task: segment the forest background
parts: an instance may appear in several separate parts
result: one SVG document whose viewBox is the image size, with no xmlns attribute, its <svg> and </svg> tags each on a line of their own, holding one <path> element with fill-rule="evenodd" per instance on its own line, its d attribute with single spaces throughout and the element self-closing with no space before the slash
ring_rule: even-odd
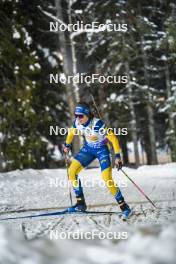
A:
<svg viewBox="0 0 176 264">
<path fill-rule="evenodd" d="M 65 139 L 62 135 L 49 135 L 50 126 L 66 127 L 71 125 L 74 118 L 74 107 L 80 99 L 90 104 L 92 109 L 96 110 L 92 101 L 93 95 L 105 122 L 112 127 L 128 128 L 128 136 L 119 136 L 125 164 L 138 166 L 143 163 L 152 164 L 160 163 L 159 152 L 170 157 L 164 161 L 176 161 L 176 30 L 176 4 L 174 0 L 167 1 L 143 0 L 139 1 L 131 0 L 110 0 L 90 1 L 80 0 L 54 1 L 0 0 L 0 171 L 8 171 L 16 169 L 34 168 L 38 169 L 62 166 L 63 162 L 60 152 Z M 97 32 L 92 31 L 75 33 L 73 32 L 50 32 L 50 21 L 54 22 L 75 23 L 82 20 L 84 24 L 95 22 L 119 24 L 127 24 L 129 29 L 125 32 L 109 32 L 105 31 Z M 74 76 L 79 73 L 120 76 L 125 74 L 128 78 L 128 83 L 124 84 L 94 83 L 89 86 L 85 83 L 77 84 L 50 83 L 50 73 L 68 76 Z M 132 146 L 133 161 L 130 158 L 129 145 Z M 77 151 L 77 144 L 73 145 L 73 152 Z"/>
</svg>

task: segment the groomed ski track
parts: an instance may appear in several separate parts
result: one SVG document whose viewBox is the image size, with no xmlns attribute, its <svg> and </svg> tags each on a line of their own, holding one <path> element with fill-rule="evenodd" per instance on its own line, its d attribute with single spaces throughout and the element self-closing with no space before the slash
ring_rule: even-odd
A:
<svg viewBox="0 0 176 264">
<path fill-rule="evenodd" d="M 153 226 L 154 230 L 156 226 L 162 229 L 165 225 L 169 225 L 176 217 L 175 197 L 176 183 L 176 163 L 163 165 L 155 166 L 143 166 L 136 170 L 127 168 L 123 168 L 143 189 L 155 203 L 158 209 L 153 208 L 145 199 L 124 176 L 120 173 L 113 171 L 113 176 L 116 182 L 121 183 L 121 188 L 127 201 L 133 208 L 135 214 L 125 223 L 120 220 L 118 214 L 103 214 L 81 215 L 77 214 L 60 216 L 44 217 L 39 217 L 27 219 L 10 220 L 3 223 L 7 228 L 18 230 L 22 230 L 26 238 L 30 240 L 35 238 L 48 236 L 51 230 L 75 232 L 77 230 L 90 230 L 98 229 L 99 231 L 114 230 L 127 230 L 131 233 L 134 228 Z M 66 172 L 64 169 L 48 170 L 43 170 L 39 171 L 30 169 L 30 170 L 19 171 L 19 170 L 7 173 L 0 174 L 1 187 L 0 212 L 0 218 L 14 217 L 45 213 L 50 212 L 61 211 L 69 206 L 68 189 L 60 186 L 55 186 L 53 182 L 66 179 Z M 119 212 L 119 209 L 113 198 L 109 193 L 105 186 L 100 186 L 103 182 L 101 179 L 99 169 L 90 169 L 82 172 L 80 176 L 83 182 L 95 180 L 94 187 L 84 187 L 84 191 L 89 210 L 97 212 L 102 211 L 112 212 L 111 211 Z"/>
</svg>

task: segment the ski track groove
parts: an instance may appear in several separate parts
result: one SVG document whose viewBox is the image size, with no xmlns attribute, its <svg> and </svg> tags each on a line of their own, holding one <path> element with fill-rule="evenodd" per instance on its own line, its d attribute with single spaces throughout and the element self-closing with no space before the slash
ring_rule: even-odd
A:
<svg viewBox="0 0 176 264">
<path fill-rule="evenodd" d="M 30 240 L 33 240 L 39 237 L 45 236 L 51 231 L 57 228 L 57 226 L 65 219 L 64 218 L 58 219 L 56 223 L 52 221 L 47 224 L 49 225 L 46 225 L 42 230 L 40 227 L 39 232 L 37 228 L 37 232 L 35 232 L 32 238 L 30 238 Z M 29 238 L 27 236 L 27 239 L 29 239 Z M 31 229 L 30 232 L 31 234 Z"/>
<path fill-rule="evenodd" d="M 93 224 L 94 222 L 95 227 L 100 230 L 104 229 L 104 227 L 97 222 L 99 221 L 97 221 L 91 216 L 90 215 L 89 219 Z"/>
<path fill-rule="evenodd" d="M 79 229 L 84 231 L 85 224 L 91 230 L 96 229 L 100 231 L 104 231 L 108 230 L 112 228 L 118 229 L 122 227 L 129 226 L 135 226 L 140 224 L 144 225 L 149 223 L 160 224 L 163 220 L 163 219 L 167 220 L 171 217 L 176 216 L 176 207 L 167 207 L 155 209 L 146 207 L 145 204 L 138 205 L 132 206 L 133 210 L 135 213 L 125 222 L 120 219 L 118 215 L 112 214 L 100 215 L 97 210 L 97 215 L 70 215 L 49 217 L 26 219 L 22 221 L 7 221 L 7 225 L 21 226 L 24 236 L 26 240 L 33 240 L 37 238 L 37 237 L 48 236 L 50 231 L 54 231 L 56 230 L 60 232 L 62 231 L 69 232 L 73 232 Z M 113 210 L 117 209 L 117 205 L 115 208 L 109 206 L 104 209 L 110 212 Z"/>
<path fill-rule="evenodd" d="M 68 206 L 55 207 L 37 208 L 29 208 L 25 209 L 25 208 L 20 206 L 20 207 L 17 208 L 17 210 L 10 210 L 0 211 L 0 215 L 7 214 L 31 212 L 46 211 L 46 212 L 51 210 L 63 210 L 67 207 L 70 207 Z M 115 207 L 116 205 L 115 210 L 117 210 L 117 204 L 115 203 L 107 203 L 105 204 L 99 204 L 88 206 L 89 209 L 100 207 L 111 206 L 112 209 L 114 205 Z M 138 202 L 132 201 L 128 203 L 132 206 L 134 204 L 140 204 L 138 205 L 145 204 L 149 204 L 149 202 L 148 201 L 144 201 Z M 176 201 L 176 199 L 164 199 L 166 200 L 154 200 L 154 204 L 155 203 L 165 202 Z M 172 195 L 175 198 L 175 190 L 173 190 Z M 11 207 L 6 207 L 9 208 Z"/>
</svg>

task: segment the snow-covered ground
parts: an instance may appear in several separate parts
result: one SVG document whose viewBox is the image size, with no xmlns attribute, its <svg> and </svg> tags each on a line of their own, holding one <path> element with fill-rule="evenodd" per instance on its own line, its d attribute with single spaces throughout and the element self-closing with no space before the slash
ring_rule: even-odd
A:
<svg viewBox="0 0 176 264">
<path fill-rule="evenodd" d="M 19 264 L 33 264 L 80 263 L 122 263 L 129 264 L 138 263 L 142 264 L 157 263 L 175 263 L 176 255 L 176 200 L 175 196 L 176 188 L 176 163 L 154 166 L 143 166 L 137 169 L 124 168 L 125 172 L 136 182 L 155 203 L 158 208 L 156 209 L 151 205 L 125 177 L 121 172 L 113 171 L 113 176 L 116 182 L 120 184 L 122 191 L 128 203 L 132 206 L 135 213 L 128 222 L 122 222 L 116 214 L 98 215 L 75 215 L 44 217 L 25 219 L 2 221 L 0 220 L 0 264 L 8 264 L 12 263 Z M 62 169 L 48 170 L 34 170 L 31 169 L 22 171 L 17 170 L 12 172 L 0 174 L 0 218 L 19 216 L 42 213 L 48 211 L 54 211 L 61 210 L 70 205 L 68 193 L 66 170 Z M 90 210 L 99 211 L 119 211 L 117 204 L 106 188 L 101 178 L 99 169 L 90 169 L 81 172 L 80 177 L 82 180 L 87 204 Z M 72 237 L 71 239 L 60 239 L 65 237 L 63 236 Z M 100 239 L 104 237 L 108 237 L 111 239 Z"/>
</svg>

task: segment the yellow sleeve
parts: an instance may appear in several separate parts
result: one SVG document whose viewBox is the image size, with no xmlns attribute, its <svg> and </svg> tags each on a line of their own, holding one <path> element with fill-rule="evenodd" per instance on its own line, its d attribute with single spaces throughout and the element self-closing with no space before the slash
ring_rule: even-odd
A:
<svg viewBox="0 0 176 264">
<path fill-rule="evenodd" d="M 121 150 L 118 138 L 116 137 L 112 131 L 113 130 L 107 129 L 107 133 L 108 132 L 106 136 L 106 138 L 107 138 L 109 142 L 111 142 L 112 145 L 114 150 L 114 153 L 117 154 L 121 152 Z"/>
<path fill-rule="evenodd" d="M 71 144 L 75 134 L 76 134 L 76 128 L 72 128 L 74 127 L 70 128 L 66 138 L 66 144 L 70 145 Z"/>
</svg>

